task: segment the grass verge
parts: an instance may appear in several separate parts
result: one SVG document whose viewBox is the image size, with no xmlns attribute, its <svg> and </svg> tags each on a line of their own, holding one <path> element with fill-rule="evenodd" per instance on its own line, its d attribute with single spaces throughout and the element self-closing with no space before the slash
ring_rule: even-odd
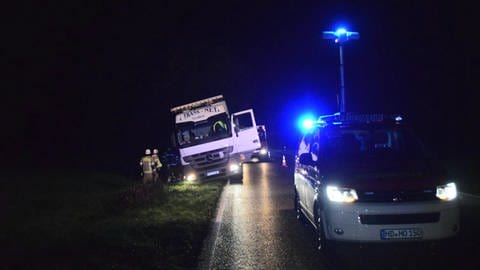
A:
<svg viewBox="0 0 480 270">
<path fill-rule="evenodd" d="M 0 256 L 1 267 L 20 269 L 179 269 L 194 268 L 201 249 L 203 240 L 208 232 L 210 222 L 213 217 L 224 182 L 212 182 L 201 184 L 178 183 L 173 185 L 151 184 L 142 184 L 117 175 L 102 173 L 64 173 L 44 174 L 7 175 L 1 176 L 0 189 Z"/>
</svg>

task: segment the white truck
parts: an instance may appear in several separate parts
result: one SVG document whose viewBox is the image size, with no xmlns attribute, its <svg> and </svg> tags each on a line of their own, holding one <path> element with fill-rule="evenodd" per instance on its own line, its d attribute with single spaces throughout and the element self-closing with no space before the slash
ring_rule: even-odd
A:
<svg viewBox="0 0 480 270">
<path fill-rule="evenodd" d="M 171 111 L 175 116 L 174 142 L 178 148 L 183 169 L 184 177 L 187 181 L 191 181 L 216 177 L 226 177 L 243 178 L 242 163 L 250 160 L 253 152 L 261 147 L 254 115 L 253 108 L 229 115 L 227 104 L 222 95 L 219 95 L 172 108 Z"/>
</svg>

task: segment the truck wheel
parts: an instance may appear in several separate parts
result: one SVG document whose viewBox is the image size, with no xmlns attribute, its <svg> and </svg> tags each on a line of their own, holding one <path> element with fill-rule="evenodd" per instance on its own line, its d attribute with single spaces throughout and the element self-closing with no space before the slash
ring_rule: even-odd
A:
<svg viewBox="0 0 480 270">
<path fill-rule="evenodd" d="M 237 175 L 233 175 L 229 177 L 231 178 L 228 178 L 232 181 L 237 182 L 242 182 L 243 180 L 243 173 L 241 173 Z"/>
</svg>

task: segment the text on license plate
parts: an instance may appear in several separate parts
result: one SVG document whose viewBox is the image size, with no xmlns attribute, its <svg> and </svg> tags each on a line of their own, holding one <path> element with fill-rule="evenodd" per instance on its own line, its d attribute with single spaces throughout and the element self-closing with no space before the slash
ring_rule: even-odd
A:
<svg viewBox="0 0 480 270">
<path fill-rule="evenodd" d="M 381 229 L 380 231 L 380 235 L 382 240 L 401 239 L 422 239 L 423 237 L 423 230 L 419 228 L 407 228 L 403 229 Z"/>
<path fill-rule="evenodd" d="M 205 175 L 210 176 L 219 174 L 219 171 L 217 170 L 215 171 L 211 171 L 207 172 L 207 174 Z"/>
</svg>

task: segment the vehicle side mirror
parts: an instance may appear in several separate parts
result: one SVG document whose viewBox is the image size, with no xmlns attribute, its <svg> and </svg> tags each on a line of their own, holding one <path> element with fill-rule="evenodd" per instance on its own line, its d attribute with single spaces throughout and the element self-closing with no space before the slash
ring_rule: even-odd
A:
<svg viewBox="0 0 480 270">
<path fill-rule="evenodd" d="M 299 162 L 302 164 L 306 165 L 310 165 L 310 166 L 315 164 L 315 162 L 313 161 L 311 153 L 302 153 L 299 157 Z"/>
<path fill-rule="evenodd" d="M 238 123 L 238 118 L 233 116 L 232 114 L 231 119 L 231 123 L 233 131 L 235 134 L 237 138 L 238 136 L 239 129 L 236 123 Z"/>
</svg>

